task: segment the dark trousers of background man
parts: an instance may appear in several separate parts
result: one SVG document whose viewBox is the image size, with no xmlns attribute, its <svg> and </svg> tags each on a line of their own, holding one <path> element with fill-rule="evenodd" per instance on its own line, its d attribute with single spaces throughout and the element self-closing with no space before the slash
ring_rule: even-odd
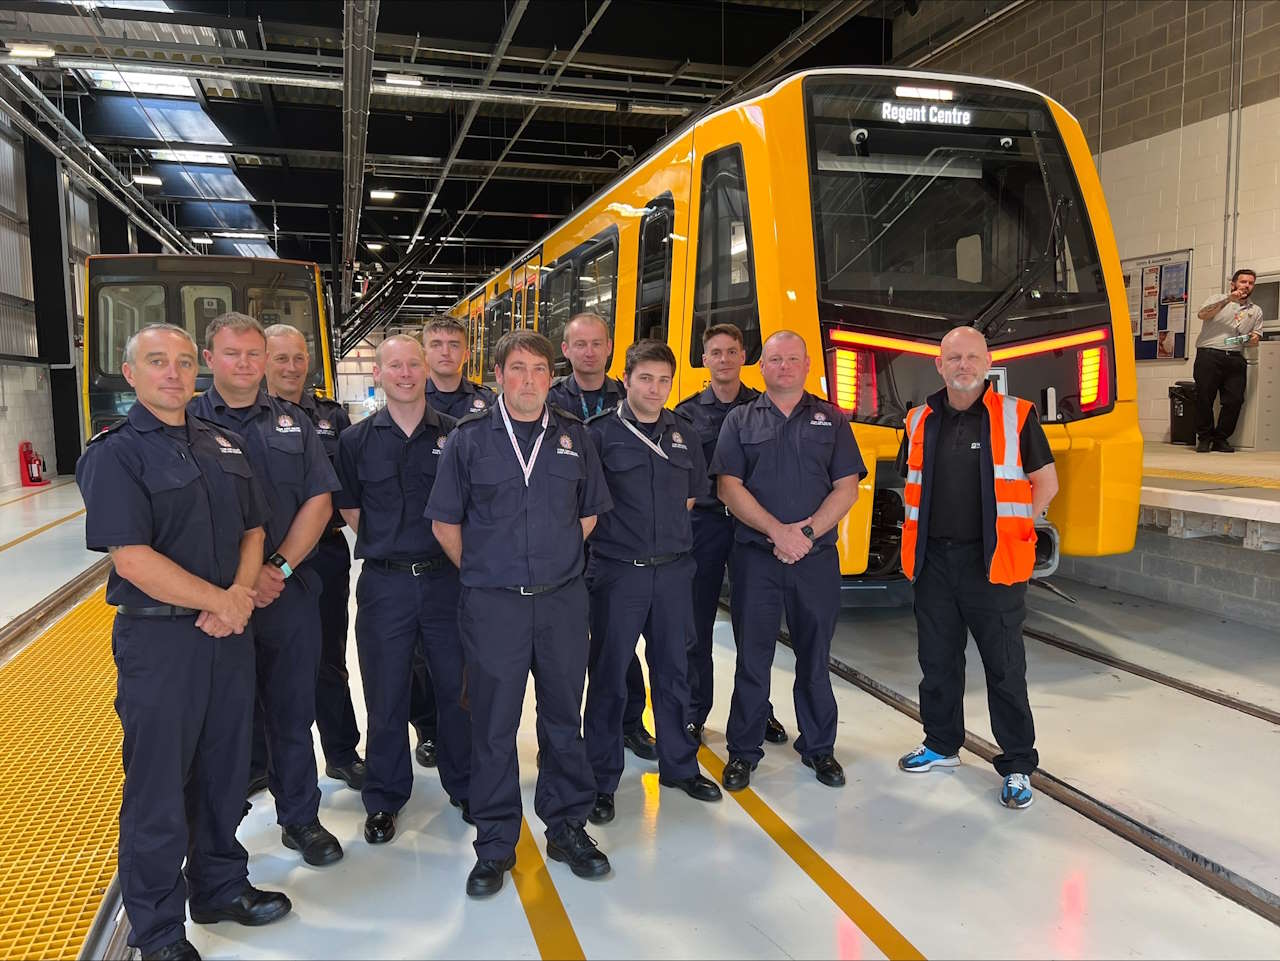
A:
<svg viewBox="0 0 1280 961">
<path fill-rule="evenodd" d="M 1193 375 L 1197 390 L 1197 440 L 1227 441 L 1235 431 L 1245 394 L 1246 384 L 1246 363 L 1242 354 L 1210 348 L 1197 348 L 1194 364 Z M 1214 427 L 1214 400 L 1221 394 L 1218 424 Z"/>
</svg>

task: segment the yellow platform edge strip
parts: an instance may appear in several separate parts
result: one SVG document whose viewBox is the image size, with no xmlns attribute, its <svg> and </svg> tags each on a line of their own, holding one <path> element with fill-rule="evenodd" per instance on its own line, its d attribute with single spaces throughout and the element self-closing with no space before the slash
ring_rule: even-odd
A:
<svg viewBox="0 0 1280 961">
<path fill-rule="evenodd" d="M 37 777 L 7 779 L 0 789 L 0 884 L 0 957 L 77 957 L 116 868 L 119 807 L 123 774 L 120 758 L 120 727 L 113 708 L 116 675 L 109 642 L 113 609 L 106 604 L 102 587 L 69 611 L 0 670 L 0 753 L 11 770 L 37 772 Z"/>
<path fill-rule="evenodd" d="M 1158 478 L 1187 480 L 1199 482 L 1216 483 L 1231 487 L 1254 487 L 1273 490 L 1280 490 L 1280 479 L 1253 475 L 1243 475 L 1197 472 L 1163 468 L 1144 468 L 1143 475 Z"/>
<path fill-rule="evenodd" d="M 751 788 L 747 787 L 737 792 L 727 792 L 744 810 L 810 878 L 872 943 L 888 958 L 924 960 L 924 955 L 882 915 L 838 872 L 793 829 Z M 717 781 L 722 779 L 725 762 L 705 744 L 699 751 L 699 760 Z"/>
<path fill-rule="evenodd" d="M 516 851 L 517 861 L 512 876 L 536 944 L 543 959 L 568 959 L 572 961 L 583 961 L 585 955 L 526 819 L 522 818 L 521 829 Z"/>
</svg>

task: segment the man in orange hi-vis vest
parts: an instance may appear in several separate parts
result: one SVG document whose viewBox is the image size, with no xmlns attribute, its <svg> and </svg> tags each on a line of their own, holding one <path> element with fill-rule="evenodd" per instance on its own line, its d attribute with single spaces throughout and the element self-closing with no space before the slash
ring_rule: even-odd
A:
<svg viewBox="0 0 1280 961">
<path fill-rule="evenodd" d="M 1029 776 L 1038 764 L 1027 686 L 1022 628 L 1025 617 L 1025 592 L 1035 564 L 1036 521 L 1059 489 L 1052 454 L 1032 403 L 997 393 L 986 380 L 991 361 L 985 338 L 973 328 L 960 327 L 944 336 L 936 365 L 946 387 L 907 413 L 901 462 L 905 472 L 902 568 L 914 585 L 919 659 L 923 675 L 919 690 L 925 740 L 898 761 L 901 770 L 914 773 L 959 765 L 958 751 L 964 740 L 963 701 L 967 632 L 974 636 L 985 671 L 992 729 L 1002 752 L 993 761 L 1004 780 L 999 801 L 1010 808 L 1026 808 L 1033 800 Z"/>
</svg>

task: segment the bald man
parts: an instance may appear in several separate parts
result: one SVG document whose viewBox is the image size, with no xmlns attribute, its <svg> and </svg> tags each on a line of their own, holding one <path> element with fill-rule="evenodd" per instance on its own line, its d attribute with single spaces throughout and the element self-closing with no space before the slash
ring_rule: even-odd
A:
<svg viewBox="0 0 1280 961">
<path fill-rule="evenodd" d="M 823 785 L 839 788 L 846 780 L 834 753 L 838 711 L 829 676 L 829 652 L 840 605 L 840 571 L 835 529 L 857 498 L 859 480 L 867 474 L 847 418 L 837 407 L 804 390 L 810 363 L 808 346 L 800 335 L 783 329 L 764 341 L 760 366 L 767 391 L 727 413 L 709 472 L 717 478 L 719 498 L 738 520 L 731 564 L 731 620 L 739 643 L 733 693 L 726 735 L 730 758 L 721 780 L 731 792 L 745 788 L 761 757 L 768 718 L 771 671 L 779 626 L 784 612 L 796 654 L 794 697 L 799 733 L 793 746 Z"/>
<path fill-rule="evenodd" d="M 1008 808 L 1026 808 L 1033 800 L 1029 777 L 1038 762 L 1026 682 L 1022 632 L 1026 587 L 1035 566 L 1035 520 L 1045 512 L 1058 487 L 1052 454 L 1032 403 L 997 393 L 986 378 L 992 361 L 984 337 L 971 327 L 959 327 L 944 336 L 936 366 L 945 386 L 907 414 L 903 446 L 906 516 L 902 531 L 902 571 L 914 584 L 919 660 L 923 675 L 919 690 L 925 740 L 898 761 L 903 772 L 918 773 L 959 764 L 958 751 L 964 739 L 963 700 L 967 635 L 972 632 L 984 665 L 992 730 L 1002 750 L 993 763 L 1004 780 L 998 799 Z"/>
</svg>

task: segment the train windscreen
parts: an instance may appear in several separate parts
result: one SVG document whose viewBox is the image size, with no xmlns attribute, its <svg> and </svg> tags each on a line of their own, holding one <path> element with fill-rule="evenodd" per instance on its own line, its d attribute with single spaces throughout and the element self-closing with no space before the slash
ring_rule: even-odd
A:
<svg viewBox="0 0 1280 961">
<path fill-rule="evenodd" d="M 1071 164 L 1045 102 L 1032 94 L 955 82 L 919 88 L 891 78 L 811 77 L 804 82 L 821 318 L 916 337 L 939 338 L 955 325 L 977 325 L 994 344 L 1109 323 L 1106 292 L 1099 256 Z"/>
</svg>

